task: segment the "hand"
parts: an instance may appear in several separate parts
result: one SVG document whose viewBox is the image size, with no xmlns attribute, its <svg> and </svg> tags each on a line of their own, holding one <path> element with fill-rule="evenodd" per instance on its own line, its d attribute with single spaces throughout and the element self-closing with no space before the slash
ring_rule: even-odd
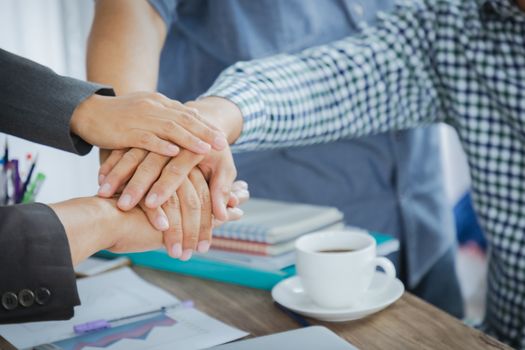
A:
<svg viewBox="0 0 525 350">
<path fill-rule="evenodd" d="M 198 168 L 194 168 L 190 172 L 189 176 L 185 179 L 175 193 L 160 207 L 153 209 L 149 208 L 144 205 L 144 201 L 140 202 L 141 207 L 150 219 L 150 222 L 154 222 L 159 216 L 167 215 L 168 219 L 169 227 L 164 233 L 164 242 L 167 252 L 174 258 L 179 258 L 183 261 L 189 260 L 195 250 L 204 253 L 208 251 L 210 246 L 212 233 L 212 224 L 211 201 L 207 182 L 201 172 Z"/>
<path fill-rule="evenodd" d="M 198 165 L 209 182 L 213 213 L 219 221 L 228 221 L 227 204 L 230 199 L 231 187 L 236 176 L 236 171 L 231 153 L 227 147 L 222 151 L 213 151 L 203 161 L 204 157 L 185 150 L 181 151 L 179 155 L 173 158 L 165 157 L 138 149 L 133 149 L 126 151 L 113 151 L 101 166 L 99 173 L 99 181 L 101 185 L 98 194 L 103 197 L 111 197 L 123 186 L 122 193 L 118 202 L 118 207 L 123 210 L 129 210 L 139 203 L 146 193 L 148 193 L 145 203 L 146 207 L 153 209 L 160 207 L 174 194 L 193 168 Z M 165 231 L 168 218 L 159 216 L 152 223 L 156 228 Z"/>
<path fill-rule="evenodd" d="M 144 212 L 138 208 L 124 213 L 116 208 L 116 199 L 104 199 L 96 197 L 74 199 L 50 205 L 65 228 L 70 248 L 73 266 L 100 250 L 107 249 L 117 253 L 145 251 L 162 247 L 163 238 L 162 233 L 156 230 L 150 225 Z"/>
<path fill-rule="evenodd" d="M 227 141 L 221 131 L 212 123 L 203 119 L 195 109 L 187 107 L 158 93 L 148 93 L 144 92 L 112 97 L 93 95 L 81 103 L 75 110 L 71 119 L 71 131 L 87 142 L 102 148 L 113 149 L 121 149 L 131 147 L 136 147 L 167 156 L 173 156 L 179 153 L 179 146 L 198 154 L 207 154 L 212 147 L 216 150 L 223 150 L 227 145 Z"/>
<path fill-rule="evenodd" d="M 164 231 L 164 240 L 167 250 L 172 257 L 186 260 L 190 258 L 192 251 L 206 252 L 211 242 L 211 230 L 209 226 L 212 219 L 211 214 L 210 195 L 206 179 L 197 167 L 189 170 L 190 175 L 182 180 L 180 188 L 177 181 L 170 182 L 168 173 L 165 185 L 169 187 L 175 183 L 175 191 L 162 206 L 155 208 L 150 208 L 145 205 L 144 200 L 140 201 L 140 205 L 153 225 L 159 230 Z M 171 159 L 151 153 L 147 154 L 142 150 L 132 149 L 127 152 L 113 151 L 101 168 L 101 174 L 109 171 L 109 175 L 101 175 L 100 179 L 111 184 L 113 190 L 126 186 L 119 200 L 119 206 L 123 200 L 123 196 L 127 194 L 139 200 L 158 177 L 160 173 L 166 171 L 163 167 Z M 213 218 L 214 227 L 226 221 L 237 220 L 241 218 L 243 213 L 237 206 L 249 199 L 248 185 L 243 181 L 237 181 L 231 186 L 232 190 L 227 200 L 226 218 L 220 220 Z M 182 159 L 181 166 L 185 166 L 189 169 L 194 164 Z M 192 156 L 192 152 L 184 151 L 177 158 L 185 155 Z M 130 210 L 130 206 L 125 205 L 123 210 Z M 129 203 L 127 198 L 125 204 Z M 129 183 L 124 185 L 130 179 Z"/>
</svg>

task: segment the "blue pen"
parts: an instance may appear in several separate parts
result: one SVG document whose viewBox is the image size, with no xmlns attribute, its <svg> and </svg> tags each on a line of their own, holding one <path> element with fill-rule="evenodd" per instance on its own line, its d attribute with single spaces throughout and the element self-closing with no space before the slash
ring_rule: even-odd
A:
<svg viewBox="0 0 525 350">
<path fill-rule="evenodd" d="M 82 334 L 97 331 L 114 327 L 118 325 L 123 322 L 131 322 L 139 318 L 150 315 L 164 312 L 170 309 L 179 308 L 193 308 L 194 304 L 193 300 L 186 300 L 173 305 L 164 307 L 150 311 L 145 312 L 138 314 L 128 316 L 110 320 L 106 320 L 102 319 L 88 322 L 76 325 L 73 328 L 75 334 Z"/>
</svg>

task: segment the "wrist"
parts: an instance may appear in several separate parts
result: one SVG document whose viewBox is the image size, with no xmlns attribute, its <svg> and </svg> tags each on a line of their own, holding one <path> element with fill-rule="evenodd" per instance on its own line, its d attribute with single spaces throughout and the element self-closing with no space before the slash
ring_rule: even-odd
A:
<svg viewBox="0 0 525 350">
<path fill-rule="evenodd" d="M 79 198 L 49 205 L 56 214 L 64 227 L 70 248 L 73 265 L 77 264 L 100 250 L 108 248 L 113 245 L 115 240 L 111 235 L 107 235 L 108 209 L 112 207 L 102 199 L 97 197 L 88 197 L 84 198 Z"/>
<path fill-rule="evenodd" d="M 236 104 L 225 98 L 213 96 L 208 96 L 195 101 L 188 102 L 187 105 L 197 109 L 202 116 L 219 127 L 225 134 L 230 144 L 233 144 L 239 137 L 242 131 L 243 123 L 243 119 L 241 111 Z"/>
<path fill-rule="evenodd" d="M 98 115 L 98 111 L 103 110 L 104 107 L 100 107 L 105 101 L 108 97 L 101 96 L 101 95 L 94 94 L 89 97 L 80 103 L 75 109 L 72 115 L 70 122 L 70 129 L 72 133 L 80 137 L 86 141 L 88 141 L 90 133 L 91 133 L 90 128 L 92 128 L 94 124 L 93 116 Z"/>
</svg>

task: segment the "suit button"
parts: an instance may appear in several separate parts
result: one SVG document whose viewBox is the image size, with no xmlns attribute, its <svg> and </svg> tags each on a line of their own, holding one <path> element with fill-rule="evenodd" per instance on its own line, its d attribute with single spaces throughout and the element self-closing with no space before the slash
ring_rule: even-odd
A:
<svg viewBox="0 0 525 350">
<path fill-rule="evenodd" d="M 12 292 L 7 292 L 2 295 L 1 302 L 3 307 L 7 310 L 13 310 L 17 308 L 18 304 L 18 298 L 16 294 Z"/>
<path fill-rule="evenodd" d="M 18 296 L 19 304 L 23 306 L 24 307 L 29 307 L 33 305 L 35 300 L 35 296 L 33 292 L 31 290 L 27 289 L 22 289 L 18 294 Z"/>
<path fill-rule="evenodd" d="M 36 289 L 36 294 L 35 301 L 40 305 L 44 305 L 48 303 L 51 297 L 51 291 L 47 288 L 43 287 Z"/>
</svg>

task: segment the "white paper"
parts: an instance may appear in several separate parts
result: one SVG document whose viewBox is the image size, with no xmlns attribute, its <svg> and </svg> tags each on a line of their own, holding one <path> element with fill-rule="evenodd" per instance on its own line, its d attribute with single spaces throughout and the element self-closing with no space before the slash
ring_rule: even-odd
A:
<svg viewBox="0 0 525 350">
<path fill-rule="evenodd" d="M 120 257 L 112 259 L 104 259 L 100 258 L 90 257 L 76 266 L 75 269 L 75 274 L 83 276 L 92 276 L 115 269 L 116 268 L 124 266 L 129 265 L 130 260 L 126 257 Z"/>
<path fill-rule="evenodd" d="M 65 321 L 38 322 L 0 326 L 0 334 L 18 348 L 24 348 L 74 337 L 73 326 L 83 323 L 101 319 L 109 320 L 155 310 L 162 307 L 175 304 L 179 302 L 177 298 L 163 290 L 145 281 L 139 277 L 128 267 L 96 276 L 82 279 L 77 282 L 81 305 L 75 308 L 75 316 L 71 320 Z M 201 327 L 214 326 L 216 321 L 205 315 L 195 310 L 187 313 L 177 310 L 171 312 L 180 312 L 182 316 L 196 313 L 201 316 L 198 323 Z M 152 335 L 157 333 L 164 334 L 162 330 L 154 329 L 148 337 L 147 342 L 140 340 L 128 340 L 132 342 L 141 342 L 140 346 L 134 348 L 150 348 L 149 343 L 153 339 Z M 178 329 L 182 330 L 192 328 L 192 324 L 184 325 L 183 319 L 177 319 L 178 324 L 163 330 Z M 236 337 L 225 341 L 234 340 L 246 334 L 228 326 L 231 330 L 228 334 Z M 128 339 L 117 342 L 107 349 L 133 349 L 129 347 L 121 347 L 120 342 L 127 343 Z M 190 344 L 191 336 L 180 336 L 185 339 L 185 343 Z M 178 338 L 175 333 L 172 337 L 171 348 L 175 345 L 173 341 Z M 221 344 L 220 339 L 216 338 L 217 342 L 211 345 Z M 214 335 L 213 329 L 206 329 Z"/>
<path fill-rule="evenodd" d="M 169 316 L 178 321 L 176 325 L 168 328 L 159 327 L 152 330 L 148 336 L 146 341 L 135 339 L 124 339 L 105 349 L 114 350 L 175 350 L 204 349 L 244 337 L 249 334 L 214 319 L 195 309 L 178 309 L 165 313 Z M 84 347 L 83 350 L 100 350 L 100 347 Z"/>
</svg>

